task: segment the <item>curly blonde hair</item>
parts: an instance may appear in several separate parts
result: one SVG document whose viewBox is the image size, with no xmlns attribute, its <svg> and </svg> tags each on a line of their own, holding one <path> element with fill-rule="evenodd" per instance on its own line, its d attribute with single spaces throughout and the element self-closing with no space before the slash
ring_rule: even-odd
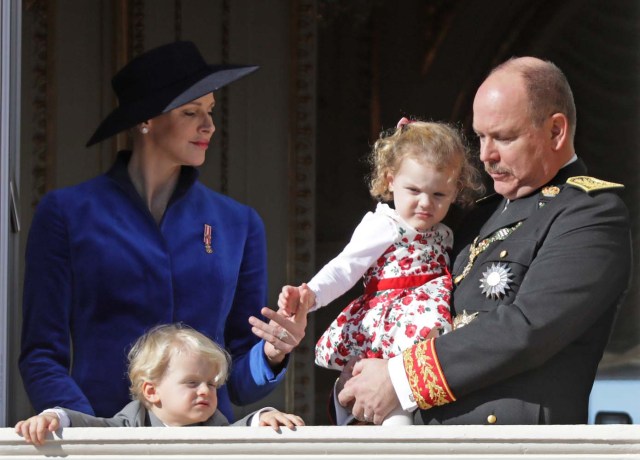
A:
<svg viewBox="0 0 640 460">
<path fill-rule="evenodd" d="M 148 408 L 148 403 L 143 395 L 142 389 L 144 382 L 159 382 L 164 375 L 172 357 L 193 353 L 203 357 L 209 361 L 212 367 L 218 370 L 214 380 L 217 388 L 227 380 L 230 364 L 230 356 L 225 350 L 203 334 L 182 323 L 158 325 L 151 329 L 138 339 L 128 353 L 128 371 L 131 397 L 140 401 Z"/>
<path fill-rule="evenodd" d="M 456 203 L 463 207 L 470 207 L 484 190 L 478 169 L 471 163 L 469 150 L 466 140 L 459 129 L 450 124 L 438 122 L 414 121 L 389 131 L 383 132 L 375 143 L 369 156 L 369 162 L 372 168 L 370 179 L 370 194 L 375 198 L 382 201 L 389 201 L 393 199 L 393 194 L 389 188 L 388 176 L 396 173 L 405 158 L 410 157 L 421 162 L 426 162 L 440 170 L 450 170 L 457 174 L 457 192 Z"/>
</svg>

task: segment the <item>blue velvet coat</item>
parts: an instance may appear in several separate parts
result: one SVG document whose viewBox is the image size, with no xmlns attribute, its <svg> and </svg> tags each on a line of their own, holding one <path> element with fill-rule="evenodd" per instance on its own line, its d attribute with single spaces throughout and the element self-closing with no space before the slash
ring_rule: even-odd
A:
<svg viewBox="0 0 640 460">
<path fill-rule="evenodd" d="M 183 322 L 203 332 L 228 350 L 233 360 L 229 382 L 218 391 L 219 408 L 229 420 L 234 420 L 230 402 L 240 405 L 252 403 L 266 396 L 284 377 L 284 368 L 274 375 L 263 354 L 263 342 L 252 334 L 248 316 L 260 316 L 259 312 L 266 302 L 266 247 L 263 223 L 254 210 L 207 188 L 197 181 L 197 170 L 183 166 L 177 188 L 158 226 L 131 182 L 126 170 L 130 152 L 122 152 L 110 172 L 78 185 L 48 193 L 38 206 L 28 237 L 24 286 L 22 343 L 19 365 L 25 387 L 35 410 L 59 406 L 102 417 L 111 417 L 129 402 L 126 355 L 132 343 L 150 327 L 162 323 Z M 204 233 L 205 225 L 211 226 L 211 252 L 207 252 Z"/>
</svg>

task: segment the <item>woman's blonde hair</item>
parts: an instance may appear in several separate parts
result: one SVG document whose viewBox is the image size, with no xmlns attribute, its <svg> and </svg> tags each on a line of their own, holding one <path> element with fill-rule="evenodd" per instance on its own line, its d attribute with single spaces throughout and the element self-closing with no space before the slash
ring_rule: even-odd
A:
<svg viewBox="0 0 640 460">
<path fill-rule="evenodd" d="M 143 382 L 159 382 L 165 374 L 171 358 L 183 354 L 195 354 L 208 360 L 217 371 L 214 381 L 218 388 L 227 380 L 230 364 L 230 356 L 225 350 L 203 334 L 182 323 L 155 326 L 138 339 L 128 353 L 128 373 L 130 381 L 130 391 L 132 399 L 137 399 L 147 406 L 147 402 L 142 393 Z"/>
<path fill-rule="evenodd" d="M 372 168 L 370 179 L 370 192 L 373 197 L 382 201 L 389 201 L 393 199 L 393 194 L 389 188 L 388 175 L 396 173 L 405 158 L 410 157 L 418 161 L 427 163 L 440 170 L 450 170 L 457 174 L 457 192 L 456 203 L 464 207 L 471 206 L 484 190 L 478 169 L 471 164 L 469 149 L 462 133 L 454 126 L 441 122 L 412 121 L 389 131 L 383 132 L 375 143 L 369 157 L 369 162 Z"/>
</svg>

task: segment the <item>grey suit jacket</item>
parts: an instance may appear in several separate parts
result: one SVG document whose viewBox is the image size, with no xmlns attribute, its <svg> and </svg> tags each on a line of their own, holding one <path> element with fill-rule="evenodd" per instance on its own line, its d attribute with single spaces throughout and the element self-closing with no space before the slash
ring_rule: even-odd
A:
<svg viewBox="0 0 640 460">
<path fill-rule="evenodd" d="M 96 417 L 76 411 L 64 408 L 60 408 L 66 412 L 71 422 L 71 427 L 147 427 L 166 426 L 154 414 L 143 406 L 140 401 L 136 401 L 131 402 L 113 417 L 109 418 Z M 226 417 L 217 409 L 212 417 L 198 425 L 201 426 L 229 426 L 230 424 Z M 246 416 L 240 420 L 232 424 L 232 426 L 250 426 L 251 419 L 255 412 Z"/>
</svg>

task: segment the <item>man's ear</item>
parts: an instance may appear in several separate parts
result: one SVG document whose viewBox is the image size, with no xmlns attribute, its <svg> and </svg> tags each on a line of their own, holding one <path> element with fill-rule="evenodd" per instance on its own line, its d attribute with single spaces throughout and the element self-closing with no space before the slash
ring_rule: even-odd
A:
<svg viewBox="0 0 640 460">
<path fill-rule="evenodd" d="M 161 401 L 156 387 L 154 383 L 149 381 L 145 381 L 142 385 L 142 395 L 144 396 L 145 400 L 152 404 L 155 404 Z"/>
<path fill-rule="evenodd" d="M 569 140 L 569 125 L 567 117 L 561 113 L 556 113 L 550 116 L 551 130 L 551 134 L 552 148 L 557 151 L 564 147 Z"/>
</svg>

